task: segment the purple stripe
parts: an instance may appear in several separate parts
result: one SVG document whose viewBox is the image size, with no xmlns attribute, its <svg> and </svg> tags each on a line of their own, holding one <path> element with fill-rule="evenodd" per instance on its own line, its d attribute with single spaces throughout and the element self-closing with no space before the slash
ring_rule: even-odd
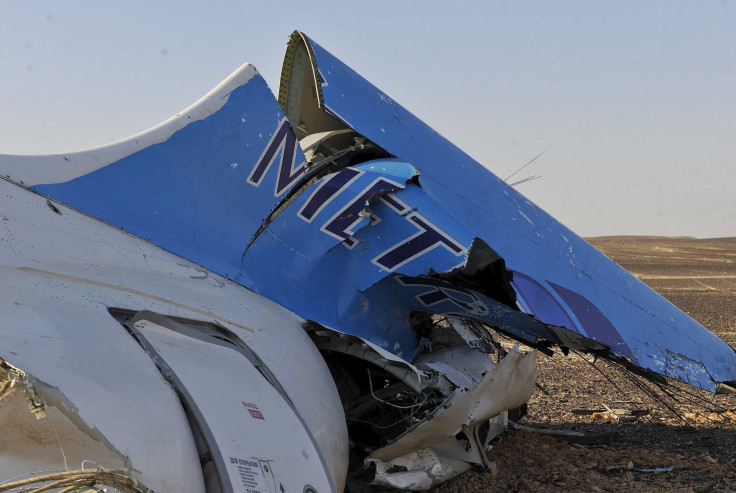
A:
<svg viewBox="0 0 736 493">
<path fill-rule="evenodd" d="M 608 319 L 593 303 L 583 296 L 575 292 L 554 283 L 547 281 L 570 308 L 582 325 L 589 337 L 610 347 L 614 353 L 630 358 L 633 362 L 637 363 L 632 352 L 612 323 Z"/>
<path fill-rule="evenodd" d="M 546 324 L 564 327 L 572 331 L 580 333 L 580 329 L 573 321 L 564 308 L 549 291 L 549 290 L 536 280 L 517 271 L 513 271 L 514 279 L 512 283 L 518 294 L 521 296 L 532 313 L 537 319 Z"/>
</svg>

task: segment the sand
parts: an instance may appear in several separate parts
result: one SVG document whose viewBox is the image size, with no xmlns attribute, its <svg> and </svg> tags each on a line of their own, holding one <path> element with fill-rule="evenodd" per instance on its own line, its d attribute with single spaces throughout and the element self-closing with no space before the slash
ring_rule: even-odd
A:
<svg viewBox="0 0 736 493">
<path fill-rule="evenodd" d="M 652 397 L 604 361 L 593 362 L 574 355 L 567 357 L 556 351 L 552 358 L 540 356 L 538 381 L 544 391 L 538 388 L 529 403 L 529 414 L 519 422 L 529 427 L 582 431 L 593 444 L 571 443 L 522 431 L 508 431 L 488 454 L 495 465 L 496 473 L 472 470 L 440 486 L 437 492 L 492 491 L 620 491 L 705 492 L 736 491 L 736 395 L 718 395 L 711 405 L 711 394 L 670 380 L 667 389 L 677 400 L 660 391 L 656 392 L 663 403 Z M 731 345 L 736 347 L 736 238 L 708 239 L 652 237 L 604 237 L 588 239 L 592 244 Z M 617 421 L 606 413 L 580 414 L 572 411 L 601 409 L 603 404 L 640 411 L 643 415 L 630 422 Z M 671 468 L 670 472 L 645 472 L 641 469 Z"/>
</svg>

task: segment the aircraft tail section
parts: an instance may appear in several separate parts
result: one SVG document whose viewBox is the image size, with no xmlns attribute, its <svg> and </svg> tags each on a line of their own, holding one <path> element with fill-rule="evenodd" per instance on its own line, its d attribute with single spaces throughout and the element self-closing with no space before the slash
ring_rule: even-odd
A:
<svg viewBox="0 0 736 493">
<path fill-rule="evenodd" d="M 305 172 L 307 165 L 290 125 L 266 83 L 253 66 L 246 64 L 192 106 L 156 127 L 119 142 L 79 152 L 39 156 L 20 156 L 0 155 L 0 175 L 112 225 L 152 242 L 171 252 L 191 260 L 227 277 L 237 278 L 244 249 L 264 219 Z"/>
<path fill-rule="evenodd" d="M 298 30 L 291 37 L 285 60 L 279 101 L 292 121 L 298 121 L 306 140 L 313 133 L 333 129 L 337 122 L 415 169 L 417 177 L 411 188 L 421 191 L 433 211 L 443 210 L 453 231 L 467 231 L 466 236 L 477 237 L 502 259 L 513 275 L 512 285 L 519 307 L 542 323 L 568 329 L 577 335 L 608 347 L 612 355 L 623 358 L 633 365 L 710 390 L 733 386 L 736 381 L 736 351 L 702 326 L 604 255 L 446 139 L 352 69 Z M 314 81 L 311 92 L 302 87 L 309 79 Z M 353 245 L 354 251 L 361 252 L 368 247 Z M 432 272 L 446 272 L 432 264 Z"/>
</svg>

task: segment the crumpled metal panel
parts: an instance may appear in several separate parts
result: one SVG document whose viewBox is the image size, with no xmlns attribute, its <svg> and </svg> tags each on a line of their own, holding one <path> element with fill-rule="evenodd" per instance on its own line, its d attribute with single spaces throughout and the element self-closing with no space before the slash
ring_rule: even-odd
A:
<svg viewBox="0 0 736 493">
<path fill-rule="evenodd" d="M 44 197 L 0 179 L 0 359 L 26 371 L 40 397 L 45 400 L 48 417 L 37 421 L 24 403 L 24 413 L 40 426 L 48 446 L 36 447 L 37 430 L 13 427 L 3 407 L 0 440 L 0 477 L 7 478 L 31 471 L 65 468 L 55 432 L 74 441 L 74 448 L 64 446 L 69 468 L 80 468 L 82 460 L 93 460 L 108 468 L 126 468 L 99 455 L 99 449 L 111 445 L 110 450 L 133 468 L 135 477 L 156 491 L 196 491 L 205 489 L 196 443 L 180 400 L 136 341 L 108 310 L 137 312 L 143 308 L 175 318 L 222 325 L 243 341 L 270 371 L 293 404 L 319 446 L 339 491 L 346 480 L 348 457 L 348 435 L 339 395 L 323 358 L 302 327 L 302 319 L 266 299 L 191 262 L 57 203 L 52 208 Z M 296 432 L 285 428 L 282 435 L 271 435 L 270 442 L 291 445 Z M 195 368 L 203 377 L 217 379 L 223 373 L 208 365 Z M 90 441 L 100 440 L 95 450 L 75 438 L 80 433 L 91 436 Z M 55 418 L 67 419 L 70 425 L 63 427 Z M 78 430 L 76 435 L 64 434 L 64 430 Z M 246 418 L 251 419 L 246 407 L 241 406 Z M 25 437 L 19 444 L 12 438 Z"/>
<path fill-rule="evenodd" d="M 472 463 L 453 458 L 441 456 L 432 449 L 423 449 L 406 455 L 388 462 L 373 460 L 369 461 L 376 466 L 376 475 L 373 483 L 380 486 L 412 491 L 427 491 L 440 484 L 466 471 L 472 467 Z M 457 442 L 456 448 L 462 447 L 461 442 Z"/>
<path fill-rule="evenodd" d="M 418 283 L 414 278 L 463 266 L 475 237 L 481 239 L 500 255 L 515 275 L 513 284 L 521 307 L 545 324 L 561 326 L 598 342 L 638 365 L 712 391 L 718 382 L 736 381 L 736 354 L 734 350 L 596 250 L 315 43 L 310 41 L 317 65 L 324 110 L 357 130 L 397 158 L 346 168 L 322 180 L 323 187 L 299 194 L 283 211 L 275 212 L 308 171 L 292 130 L 262 78 L 246 66 L 203 100 L 159 129 L 97 150 L 40 159 L 38 169 L 25 184 L 37 191 L 138 236 L 261 293 L 302 316 L 358 335 L 411 360 L 422 345 L 408 328 L 406 309 L 391 299 L 400 283 Z M 457 291 L 461 315 L 484 310 L 474 295 Z M 448 307 L 414 295 L 429 313 L 448 313 Z M 14 157 L 3 157 L 12 177 L 24 169 Z M 506 311 L 506 320 L 486 320 L 493 325 L 519 326 Z M 542 338 L 559 343 L 560 334 L 549 330 Z"/>
<path fill-rule="evenodd" d="M 515 285 L 521 305 L 540 320 L 555 325 L 562 324 L 569 329 L 608 345 L 614 353 L 630 358 L 635 364 L 706 389 L 714 390 L 717 382 L 736 380 L 736 352 L 729 346 L 623 269 L 444 138 L 315 42 L 309 39 L 322 80 L 321 87 L 325 109 L 392 154 L 410 163 L 420 172 L 418 183 L 428 196 L 504 258 L 508 267 L 517 273 Z M 692 364 L 682 365 L 682 361 L 697 362 L 697 371 L 691 371 Z"/>
<path fill-rule="evenodd" d="M 487 323 L 532 343 L 540 339 L 557 340 L 547 327 L 528 316 L 484 295 L 425 274 L 432 272 L 445 272 L 464 266 L 474 241 L 473 234 L 432 200 L 413 181 L 417 172 L 412 166 L 397 160 L 375 160 L 328 175 L 304 191 L 279 214 L 260 234 L 244 254 L 243 269 L 244 282 L 258 292 L 306 318 L 366 339 L 410 361 L 421 351 L 423 342 L 417 337 L 410 323 L 411 312 L 463 316 Z"/>
<path fill-rule="evenodd" d="M 426 422 L 407 432 L 392 443 L 373 452 L 368 459 L 387 461 L 418 450 L 436 447 L 448 439 L 453 438 L 462 431 L 469 434 L 484 422 L 506 410 L 515 408 L 526 402 L 534 391 L 537 373 L 536 366 L 536 351 L 525 355 L 513 349 L 509 354 L 487 373 L 479 384 L 472 387 L 456 401 Z M 477 445 L 478 463 L 485 463 L 484 451 Z"/>
</svg>

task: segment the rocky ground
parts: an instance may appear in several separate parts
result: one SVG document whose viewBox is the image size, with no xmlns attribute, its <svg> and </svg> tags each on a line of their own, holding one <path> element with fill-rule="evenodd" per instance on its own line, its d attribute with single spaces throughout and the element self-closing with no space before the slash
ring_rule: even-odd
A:
<svg viewBox="0 0 736 493">
<path fill-rule="evenodd" d="M 529 403 L 529 413 L 520 423 L 535 428 L 584 432 L 585 438 L 575 437 L 564 440 L 522 431 L 511 431 L 505 434 L 488 455 L 495 465 L 491 471 L 471 471 L 440 486 L 436 491 L 446 493 L 464 491 L 518 491 L 589 492 L 614 491 L 711 492 L 736 491 L 736 395 L 719 395 L 711 402 L 713 395 L 672 381 L 662 390 L 647 382 L 627 377 L 609 363 L 571 354 L 567 358 L 557 351 L 551 359 L 540 354 L 538 388 Z M 690 238 L 633 237 L 606 237 L 589 239 L 592 244 L 730 344 L 736 348 L 736 238 L 698 240 Z M 639 412 L 640 416 L 628 422 L 617 421 L 606 412 L 590 412 L 605 409 L 605 405 Z"/>
</svg>

